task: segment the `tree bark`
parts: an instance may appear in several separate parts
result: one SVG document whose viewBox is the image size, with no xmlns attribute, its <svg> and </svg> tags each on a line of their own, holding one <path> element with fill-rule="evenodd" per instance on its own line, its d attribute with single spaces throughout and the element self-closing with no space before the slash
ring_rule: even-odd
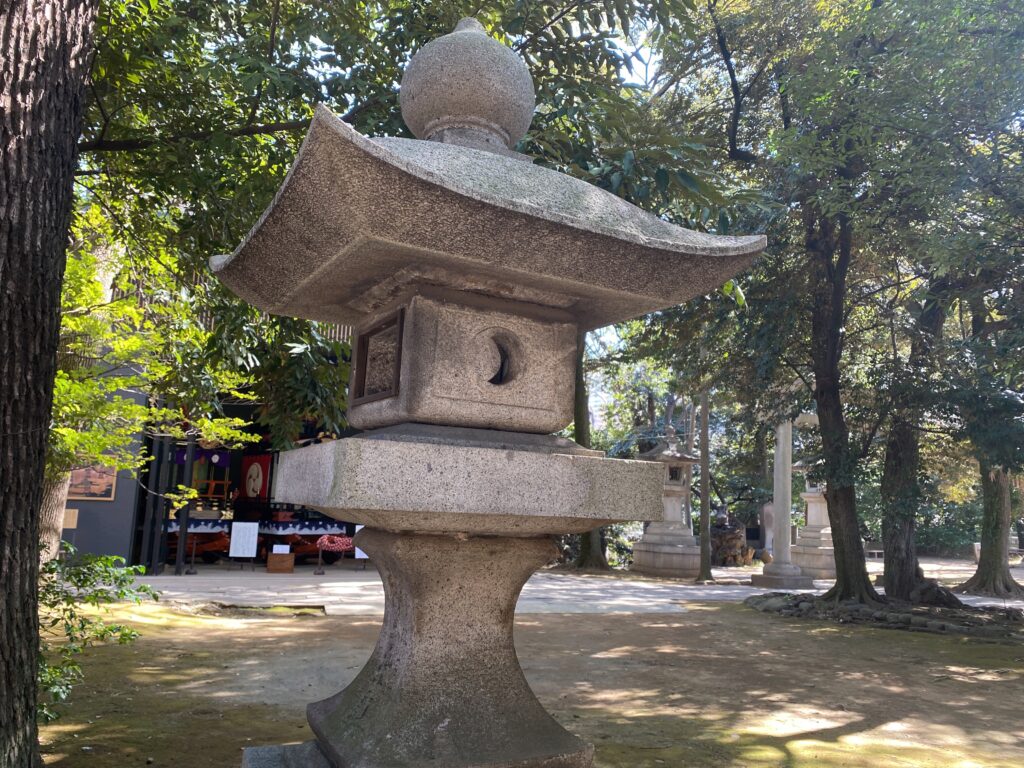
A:
<svg viewBox="0 0 1024 768">
<path fill-rule="evenodd" d="M 842 355 L 847 278 L 852 252 L 852 223 L 841 218 L 838 229 L 831 218 L 818 216 L 812 205 L 804 208 L 805 230 L 805 246 L 811 261 L 811 282 L 813 294 L 812 319 L 812 357 L 815 380 L 814 394 L 823 448 L 826 483 L 825 495 L 832 530 L 837 579 L 833 588 L 826 593 L 825 598 L 840 600 L 854 599 L 867 604 L 881 601 L 871 584 L 867 572 L 857 513 L 854 476 L 858 459 L 850 442 L 849 430 L 843 410 L 840 383 L 840 363 Z"/>
<path fill-rule="evenodd" d="M 40 503 L 59 326 L 59 301 L 72 202 L 72 190 L 91 35 L 98 0 L 7 0 L 0 11 L 0 764 L 6 768 L 28 768 L 38 763 L 36 715 L 38 634 L 37 597 Z"/>
<path fill-rule="evenodd" d="M 900 410 L 893 415 L 893 423 L 887 436 L 883 472 L 880 487 L 883 508 L 882 531 L 884 562 L 884 584 L 887 597 L 908 601 L 915 588 L 924 577 L 918 561 L 915 539 L 916 517 L 921 501 L 921 491 L 919 482 L 920 456 L 917 434 L 906 412 Z"/>
<path fill-rule="evenodd" d="M 958 605 L 958 601 L 950 591 L 925 578 L 919 564 L 915 542 L 916 520 L 923 496 L 920 480 L 921 466 L 918 428 L 922 419 L 918 390 L 925 378 L 922 374 L 933 366 L 932 355 L 936 342 L 940 339 L 948 308 L 948 300 L 944 295 L 949 285 L 941 279 L 932 285 L 932 295 L 925 304 L 916 322 L 905 374 L 897 384 L 890 429 L 887 436 L 883 472 L 880 487 L 883 508 L 882 519 L 883 552 L 885 565 L 883 581 L 887 598 L 914 602 L 938 597 L 942 605 Z"/>
<path fill-rule="evenodd" d="M 589 395 L 586 382 L 584 364 L 586 348 L 585 333 L 581 333 L 578 338 L 574 398 L 574 434 L 575 442 L 585 448 L 589 448 L 591 444 L 590 431 Z M 604 540 L 601 529 L 598 528 L 580 535 L 580 552 L 574 564 L 578 568 L 610 570 L 604 546 Z"/>
<path fill-rule="evenodd" d="M 700 494 L 700 567 L 696 582 L 713 581 L 712 566 L 711 525 L 710 521 L 711 515 L 710 497 L 711 493 L 709 443 L 709 394 L 705 389 L 700 398 L 700 427 L 701 431 L 700 446 Z"/>
<path fill-rule="evenodd" d="M 59 555 L 64 517 L 71 477 L 71 472 L 63 472 L 51 477 L 48 473 L 44 478 L 42 497 L 39 516 L 41 547 L 40 563 L 45 564 Z"/>
<path fill-rule="evenodd" d="M 683 513 L 685 517 L 686 528 L 691 532 L 693 531 L 692 498 L 693 464 L 687 463 L 683 470 L 684 477 L 683 502 Z M 685 448 L 687 455 L 692 455 L 695 441 L 696 417 L 696 401 L 689 401 L 686 407 L 686 427 Z"/>
<path fill-rule="evenodd" d="M 982 460 L 980 465 L 983 505 L 980 558 L 976 572 L 968 581 L 956 588 L 956 592 L 1007 598 L 1019 598 L 1024 596 L 1024 588 L 1012 578 L 1009 567 L 1009 538 L 1011 527 L 1011 495 L 1009 474 L 1004 468 L 991 466 Z"/>
</svg>

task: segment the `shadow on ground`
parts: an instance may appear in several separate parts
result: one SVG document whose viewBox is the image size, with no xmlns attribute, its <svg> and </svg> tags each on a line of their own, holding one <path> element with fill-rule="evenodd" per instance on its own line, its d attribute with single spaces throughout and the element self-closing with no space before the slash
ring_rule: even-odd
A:
<svg viewBox="0 0 1024 768">
<path fill-rule="evenodd" d="M 943 636 L 821 624 L 762 615 L 737 604 L 692 603 L 685 614 L 614 615 L 525 615 L 517 618 L 517 646 L 527 675 L 543 703 L 565 727 L 596 744 L 598 768 L 635 768 L 713 766 L 943 766 L 1010 768 L 1024 764 L 1024 743 L 1016 734 L 1024 684 L 1024 649 L 1018 646 Z M 301 741 L 310 737 L 302 712 L 306 703 L 329 695 L 352 679 L 369 655 L 379 628 L 379 618 L 303 616 L 197 615 L 159 606 L 117 612 L 145 633 L 135 645 L 97 648 L 86 658 L 86 675 L 61 721 L 42 729 L 46 763 L 63 768 L 189 764 L 190 768 L 238 766 L 243 746 Z"/>
</svg>

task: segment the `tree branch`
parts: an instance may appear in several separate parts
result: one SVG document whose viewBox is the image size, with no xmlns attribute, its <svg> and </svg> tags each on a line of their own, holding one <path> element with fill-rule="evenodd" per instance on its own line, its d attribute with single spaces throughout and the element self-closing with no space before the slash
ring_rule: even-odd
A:
<svg viewBox="0 0 1024 768">
<path fill-rule="evenodd" d="M 252 125 L 220 131 L 210 130 L 192 132 L 173 136 L 161 137 L 125 139 L 98 139 L 79 143 L 79 152 L 135 151 L 157 146 L 192 141 L 206 141 L 218 133 L 233 137 L 265 135 L 306 129 L 310 123 L 309 119 L 300 120 L 279 122 L 260 125 Z"/>
<path fill-rule="evenodd" d="M 728 130 L 728 155 L 730 159 L 744 163 L 751 164 L 757 162 L 757 156 L 748 150 L 739 147 L 737 138 L 739 125 L 741 119 L 745 92 L 741 90 L 736 73 L 732 52 L 729 48 L 725 32 L 715 11 L 715 4 L 712 0 L 708 0 L 707 7 L 715 28 L 716 40 L 722 60 L 727 70 L 733 102 Z"/>
<path fill-rule="evenodd" d="M 274 0 L 270 27 L 269 32 L 269 42 L 267 54 L 268 63 L 272 65 L 276 46 L 276 40 L 280 11 L 280 0 Z M 249 126 L 254 122 L 262 97 L 266 81 L 266 78 L 261 78 L 254 96 L 250 111 L 244 125 Z"/>
<path fill-rule="evenodd" d="M 136 151 L 156 146 L 191 141 L 205 141 L 218 134 L 235 137 L 246 136 L 269 135 L 277 133 L 304 130 L 310 125 L 310 119 L 304 119 L 238 127 L 219 131 L 205 130 L 164 137 L 142 137 L 130 139 L 96 139 L 79 143 L 78 152 Z M 352 123 L 357 116 L 380 101 L 380 97 L 373 97 L 353 107 L 339 118 L 344 122 Z"/>
</svg>

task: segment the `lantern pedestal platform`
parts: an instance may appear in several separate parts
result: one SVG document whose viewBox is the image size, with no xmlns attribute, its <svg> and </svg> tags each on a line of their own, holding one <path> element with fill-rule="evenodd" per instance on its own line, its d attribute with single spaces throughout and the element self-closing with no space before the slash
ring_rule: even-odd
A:
<svg viewBox="0 0 1024 768">
<path fill-rule="evenodd" d="M 800 529 L 796 543 L 791 550 L 791 559 L 794 564 L 800 567 L 803 574 L 815 579 L 836 579 L 836 574 L 833 541 L 826 501 L 822 488 L 815 486 L 809 486 L 807 492 L 800 495 L 807 505 L 807 525 Z"/>
<path fill-rule="evenodd" d="M 641 539 L 634 545 L 634 560 L 630 570 L 649 575 L 688 578 L 695 578 L 700 573 L 700 548 L 691 532 L 680 523 L 672 524 L 655 522 L 650 524 Z"/>
<path fill-rule="evenodd" d="M 801 568 L 790 563 L 784 563 L 772 562 L 765 566 L 762 574 L 754 574 L 751 578 L 751 584 L 756 587 L 778 590 L 793 590 L 814 589 L 813 579 L 802 572 Z"/>
<path fill-rule="evenodd" d="M 791 558 L 793 563 L 800 567 L 803 574 L 814 579 L 836 579 L 836 573 L 834 551 L 830 528 L 806 526 L 800 530 L 796 543 L 791 549 Z"/>
<path fill-rule="evenodd" d="M 513 644 L 514 610 L 521 588 L 533 572 L 558 556 L 553 540 L 547 536 L 515 537 L 397 533 L 364 527 L 356 537 L 356 544 L 370 555 L 381 574 L 387 599 L 383 626 L 373 655 L 358 676 L 338 694 L 308 706 L 306 715 L 318 740 L 298 746 L 246 749 L 244 768 L 330 767 L 395 768 L 591 768 L 594 748 L 562 728 L 540 705 L 522 673 Z"/>
</svg>

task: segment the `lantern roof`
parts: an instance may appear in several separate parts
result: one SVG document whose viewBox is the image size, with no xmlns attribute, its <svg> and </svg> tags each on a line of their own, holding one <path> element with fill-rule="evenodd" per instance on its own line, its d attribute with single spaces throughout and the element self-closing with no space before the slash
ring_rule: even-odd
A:
<svg viewBox="0 0 1024 768">
<path fill-rule="evenodd" d="M 512 148 L 528 127 L 533 108 L 533 85 L 523 61 L 471 19 L 462 21 L 456 31 L 424 46 L 409 63 L 401 90 L 402 115 L 418 139 L 365 137 L 324 107 L 318 107 L 297 158 L 273 202 L 233 254 L 211 258 L 213 272 L 236 294 L 267 312 L 353 325 L 426 285 L 539 305 L 588 330 L 672 306 L 713 290 L 748 265 L 765 246 L 764 236 L 718 236 L 678 227 L 592 184 L 531 162 Z"/>
</svg>

